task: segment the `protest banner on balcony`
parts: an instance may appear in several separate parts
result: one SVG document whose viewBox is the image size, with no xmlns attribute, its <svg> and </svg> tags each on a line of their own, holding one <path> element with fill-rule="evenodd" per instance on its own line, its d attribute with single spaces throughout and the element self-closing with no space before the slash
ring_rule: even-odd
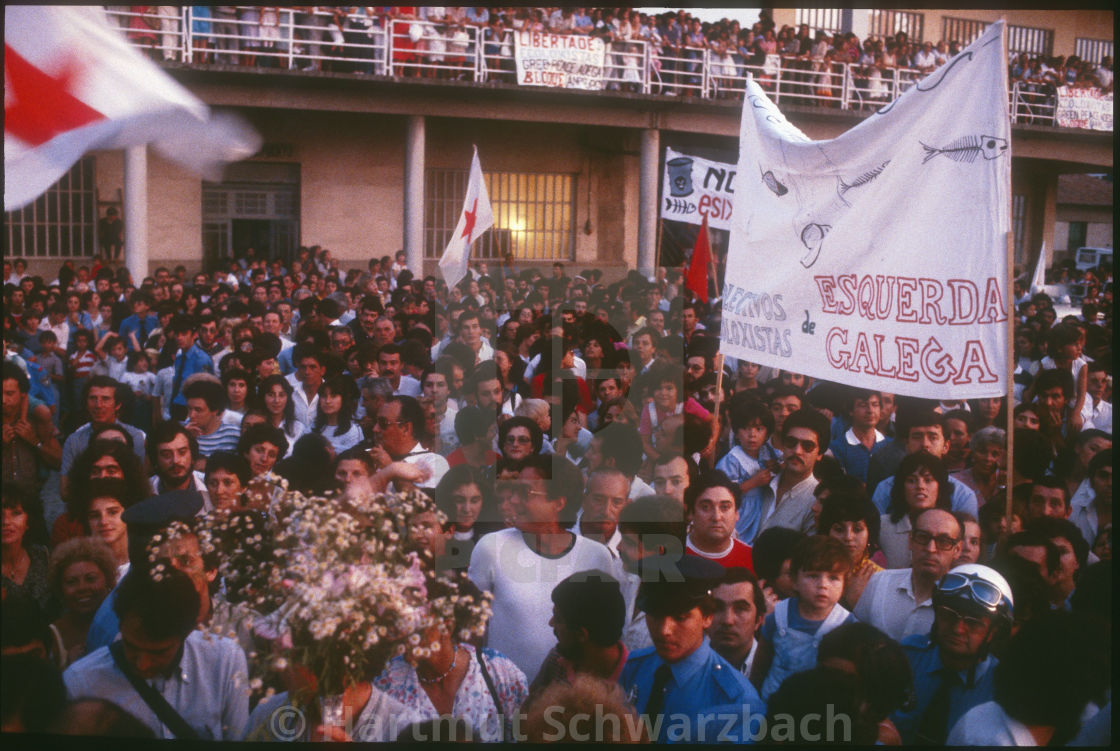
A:
<svg viewBox="0 0 1120 751">
<path fill-rule="evenodd" d="M 1007 234 L 1009 230 L 1010 132 L 1002 23 L 994 23 L 968 48 L 857 126 L 829 141 L 812 141 L 790 123 L 753 80 L 747 83 L 722 311 L 721 351 L 730 356 L 847 384 L 928 398 L 995 396 L 1007 392 L 1008 301 Z"/>
<path fill-rule="evenodd" d="M 663 220 L 678 221 L 700 226 L 706 215 L 710 229 L 729 230 L 731 221 L 734 177 L 737 165 L 709 160 L 675 151 L 666 148 L 660 215 Z"/>
<path fill-rule="evenodd" d="M 517 31 L 515 35 L 515 58 L 517 78 L 520 85 L 597 90 L 602 89 L 604 84 L 605 44 L 601 38 L 570 34 L 555 34 L 531 31 Z"/>
<path fill-rule="evenodd" d="M 1063 86 L 1057 89 L 1057 101 L 1055 115 L 1056 124 L 1060 127 L 1065 127 L 1109 131 L 1113 131 L 1113 93 L 1103 94 L 1099 88 L 1076 88 Z"/>
</svg>

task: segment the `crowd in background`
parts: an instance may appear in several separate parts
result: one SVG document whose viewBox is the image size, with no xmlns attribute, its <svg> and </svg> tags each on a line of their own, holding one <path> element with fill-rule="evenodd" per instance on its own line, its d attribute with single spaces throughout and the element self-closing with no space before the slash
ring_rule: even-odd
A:
<svg viewBox="0 0 1120 751">
<path fill-rule="evenodd" d="M 420 664 L 394 662 L 371 684 L 428 719 L 447 714 L 476 727 L 495 709 L 574 707 L 588 691 L 626 712 L 695 712 L 726 703 L 797 715 L 831 703 L 852 707 L 861 742 L 999 743 L 1027 732 L 1061 742 L 1096 732 L 1110 712 L 1108 665 L 1112 543 L 1112 270 L 1091 270 L 1081 312 L 1059 317 L 1046 294 L 1030 296 L 1018 282 L 1014 391 L 1005 398 L 923 400 L 861 389 L 729 359 L 719 373 L 720 298 L 705 305 L 683 286 L 680 268 L 607 281 L 600 270 L 526 264 L 514 258 L 477 262 L 458 286 L 412 274 L 401 251 L 353 268 L 317 245 L 286 259 L 260 257 L 250 248 L 217 270 L 158 269 L 137 284 L 115 261 L 66 262 L 51 281 L 28 275 L 23 260 L 4 261 L 3 470 L 4 728 L 100 733 L 109 711 L 117 729 L 184 737 L 137 700 L 110 648 L 119 632 L 133 669 L 171 642 L 150 602 L 204 627 L 237 597 L 199 541 L 165 558 L 184 580 L 150 581 L 136 545 L 172 519 L 188 525 L 216 511 L 273 509 L 272 484 L 314 495 L 416 487 L 435 503 L 414 519 L 407 539 L 432 565 L 461 570 L 494 600 L 484 659 L 457 637 Z M 176 643 L 214 683 L 190 711 L 215 706 L 214 737 L 242 738 L 251 726 L 249 696 L 226 685 L 254 649 L 252 640 L 202 647 L 185 630 Z M 652 559 L 682 553 L 689 562 L 680 592 L 646 585 Z M 518 580 L 510 560 L 550 561 L 556 579 Z M 706 667 L 667 684 L 659 668 L 702 659 Z M 1007 462 L 1007 411 L 1013 412 L 1014 461 Z M 82 710 L 91 699 L 114 702 L 116 709 Z M 154 679 L 173 703 L 172 678 Z M 601 574 L 595 586 L 575 575 L 590 570 Z M 967 677 L 950 685 L 943 666 Z M 1061 657 L 1041 661 L 1036 644 Z M 497 679 L 471 671 L 489 664 Z"/>
</svg>

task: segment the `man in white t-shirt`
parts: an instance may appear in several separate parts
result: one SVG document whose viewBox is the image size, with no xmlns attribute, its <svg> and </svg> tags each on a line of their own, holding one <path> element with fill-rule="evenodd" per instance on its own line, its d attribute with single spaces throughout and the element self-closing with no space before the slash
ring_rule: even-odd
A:
<svg viewBox="0 0 1120 751">
<path fill-rule="evenodd" d="M 564 528 L 573 522 L 574 513 L 564 514 L 565 509 L 575 509 L 579 503 L 582 485 L 580 472 L 568 460 L 553 456 L 533 456 L 521 471 L 515 494 L 514 527 L 485 535 L 476 543 L 467 573 L 477 586 L 493 594 L 493 615 L 489 626 L 488 646 L 509 657 L 528 676 L 535 676 L 556 639 L 549 622 L 552 611 L 551 591 L 560 581 L 579 571 L 599 570 L 614 574 L 616 565 L 610 551 L 602 544 L 574 534 Z"/>
</svg>

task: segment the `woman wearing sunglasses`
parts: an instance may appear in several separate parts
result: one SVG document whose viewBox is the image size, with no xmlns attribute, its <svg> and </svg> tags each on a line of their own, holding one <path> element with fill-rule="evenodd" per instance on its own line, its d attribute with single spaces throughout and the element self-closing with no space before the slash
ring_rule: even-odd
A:
<svg viewBox="0 0 1120 751">
<path fill-rule="evenodd" d="M 905 456 L 896 473 L 886 513 L 881 516 L 880 524 L 879 545 L 886 559 L 887 568 L 905 568 L 911 565 L 910 535 L 913 520 L 918 513 L 929 508 L 951 509 L 951 492 L 947 472 L 941 459 L 925 451 Z"/>
</svg>

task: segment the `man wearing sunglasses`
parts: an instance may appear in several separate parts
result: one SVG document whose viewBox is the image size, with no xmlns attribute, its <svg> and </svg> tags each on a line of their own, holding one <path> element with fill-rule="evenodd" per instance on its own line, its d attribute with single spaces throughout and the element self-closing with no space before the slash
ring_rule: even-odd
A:
<svg viewBox="0 0 1120 751">
<path fill-rule="evenodd" d="M 782 470 L 772 479 L 768 488 L 762 488 L 762 506 L 759 533 L 771 527 L 784 527 L 811 534 L 815 525 L 811 510 L 815 500 L 813 492 L 818 483 L 812 472 L 830 443 L 831 432 L 829 419 L 815 409 L 807 408 L 796 411 L 787 417 L 782 426 L 780 443 L 783 454 Z"/>
<path fill-rule="evenodd" d="M 428 472 L 428 479 L 416 483 L 417 487 L 434 488 L 449 468 L 448 462 L 443 456 L 425 449 L 418 439 L 424 429 L 424 413 L 417 400 L 411 396 L 395 395 L 386 400 L 379 409 L 374 423 L 373 436 L 376 446 L 369 451 L 380 468 L 394 461 L 403 461 L 420 467 Z"/>
<path fill-rule="evenodd" d="M 951 512 L 934 508 L 924 510 L 914 519 L 909 544 L 912 562 L 911 568 L 882 570 L 872 575 L 852 612 L 858 620 L 875 626 L 898 642 L 911 635 L 928 633 L 934 619 L 934 609 L 932 599 L 937 582 L 948 572 L 961 549 L 962 533 L 961 525 Z"/>
<path fill-rule="evenodd" d="M 993 699 L 995 666 L 999 662 L 989 653 L 992 643 L 1010 629 L 1013 619 L 1013 597 L 1007 581 L 995 570 L 979 564 L 964 564 L 953 569 L 939 583 L 933 594 L 935 617 L 932 629 L 926 634 L 916 634 L 901 641 L 914 674 L 914 700 L 911 705 L 891 716 L 904 745 L 944 745 L 949 731 L 968 710 Z"/>
</svg>

